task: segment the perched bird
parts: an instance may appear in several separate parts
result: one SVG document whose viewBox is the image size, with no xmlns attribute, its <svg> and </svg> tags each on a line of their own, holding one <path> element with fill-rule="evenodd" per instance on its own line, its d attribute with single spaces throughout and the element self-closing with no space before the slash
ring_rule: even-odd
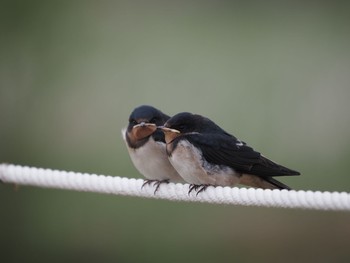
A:
<svg viewBox="0 0 350 263">
<path fill-rule="evenodd" d="M 144 185 L 154 183 L 155 187 L 156 185 L 155 194 L 161 183 L 170 182 L 185 182 L 182 178 L 172 166 L 167 156 L 164 135 L 157 127 L 164 124 L 170 117 L 159 110 L 151 106 L 143 105 L 134 109 L 129 118 L 129 123 L 127 127 L 122 130 L 122 134 L 123 138 L 126 143 L 129 154 L 134 165 L 141 174 L 146 178 Z"/>
<path fill-rule="evenodd" d="M 159 127 L 165 134 L 166 147 L 168 156 L 171 163 L 185 181 L 191 184 L 189 194 L 193 189 L 198 193 L 206 189 L 208 185 L 217 186 L 231 186 L 239 184 L 266 189 L 291 189 L 272 177 L 276 176 L 291 175 L 299 175 L 300 173 L 280 165 L 268 159 L 242 141 L 225 131 L 209 119 L 199 115 L 184 112 L 176 115 L 169 119 L 163 126 Z"/>
</svg>

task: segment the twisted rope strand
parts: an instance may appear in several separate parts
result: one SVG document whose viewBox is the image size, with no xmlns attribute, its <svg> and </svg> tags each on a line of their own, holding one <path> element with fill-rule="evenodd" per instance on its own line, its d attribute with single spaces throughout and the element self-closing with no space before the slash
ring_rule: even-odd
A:
<svg viewBox="0 0 350 263">
<path fill-rule="evenodd" d="M 147 185 L 141 188 L 144 181 L 142 179 L 126 178 L 122 177 L 70 172 L 39 168 L 8 164 L 0 164 L 0 180 L 6 183 L 13 183 L 21 185 L 28 185 L 49 188 L 67 189 L 79 191 L 103 193 L 119 195 L 133 196 L 178 201 L 201 202 L 219 204 L 227 204 L 253 206 L 311 209 L 318 210 L 327 210 L 350 211 L 350 193 L 342 192 L 332 192 L 309 191 L 267 190 L 250 188 L 210 187 L 196 196 L 195 192 L 188 194 L 189 185 L 172 183 L 162 184 L 156 194 L 154 194 L 154 187 Z"/>
</svg>

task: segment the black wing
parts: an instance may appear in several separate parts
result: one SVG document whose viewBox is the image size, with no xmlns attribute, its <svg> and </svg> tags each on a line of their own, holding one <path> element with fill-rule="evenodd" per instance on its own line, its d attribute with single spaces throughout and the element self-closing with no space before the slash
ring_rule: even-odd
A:
<svg viewBox="0 0 350 263">
<path fill-rule="evenodd" d="M 213 164 L 229 166 L 238 172 L 257 175 L 263 177 L 289 175 L 297 175 L 301 173 L 291 170 L 276 163 L 266 158 L 245 143 L 238 140 L 233 136 L 226 133 L 222 133 L 220 134 L 189 134 L 185 136 L 187 140 L 197 147 L 201 149 L 205 160 Z"/>
</svg>

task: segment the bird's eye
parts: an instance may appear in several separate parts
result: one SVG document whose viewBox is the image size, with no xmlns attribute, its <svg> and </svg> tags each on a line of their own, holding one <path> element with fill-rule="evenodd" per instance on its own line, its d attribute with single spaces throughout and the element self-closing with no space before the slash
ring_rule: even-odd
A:
<svg viewBox="0 0 350 263">
<path fill-rule="evenodd" d="M 155 117 L 151 119 L 150 122 L 151 123 L 156 123 L 158 119 Z"/>
<path fill-rule="evenodd" d="M 186 125 L 182 124 L 183 125 L 179 125 L 178 128 L 180 130 L 185 130 L 186 129 Z"/>
<path fill-rule="evenodd" d="M 130 119 L 129 122 L 130 123 L 134 125 L 138 124 L 136 120 L 134 119 Z"/>
</svg>

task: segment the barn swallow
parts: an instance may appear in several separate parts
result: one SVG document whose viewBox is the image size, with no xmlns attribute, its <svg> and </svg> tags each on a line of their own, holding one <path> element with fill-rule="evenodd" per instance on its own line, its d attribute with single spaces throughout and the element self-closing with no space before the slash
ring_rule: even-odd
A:
<svg viewBox="0 0 350 263">
<path fill-rule="evenodd" d="M 233 186 L 237 184 L 245 185 L 265 189 L 286 189 L 291 190 L 288 186 L 274 179 L 275 176 L 292 175 L 299 175 L 299 172 L 289 169 L 268 159 L 242 141 L 225 131 L 209 119 L 199 115 L 184 112 L 178 114 L 167 120 L 164 126 L 159 127 L 165 134 L 166 147 L 168 156 L 171 163 L 186 182 L 190 183 L 189 195 L 193 189 L 198 193 L 205 190 L 209 185 L 216 186 Z"/>
<path fill-rule="evenodd" d="M 127 127 L 122 130 L 122 135 L 125 142 L 131 159 L 134 165 L 137 169 L 146 179 L 144 185 L 153 183 L 156 187 L 154 193 L 157 191 L 161 183 L 172 182 L 185 182 L 173 167 L 169 161 L 166 152 L 166 147 L 164 135 L 157 127 L 164 124 L 170 117 L 159 110 L 151 106 L 143 105 L 134 109 L 129 118 L 129 123 Z"/>
</svg>

